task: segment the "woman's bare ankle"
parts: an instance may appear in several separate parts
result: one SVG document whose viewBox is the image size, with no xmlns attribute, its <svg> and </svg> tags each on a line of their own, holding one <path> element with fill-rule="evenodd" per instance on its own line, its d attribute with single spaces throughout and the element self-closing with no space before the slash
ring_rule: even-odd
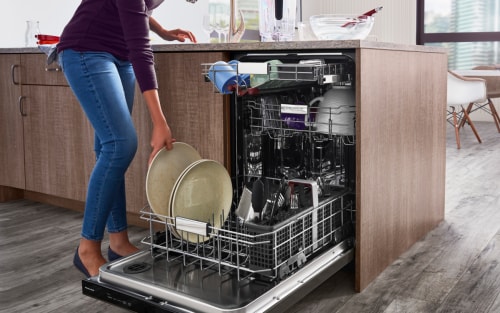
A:
<svg viewBox="0 0 500 313">
<path fill-rule="evenodd" d="M 135 253 L 139 251 L 139 248 L 131 243 L 128 237 L 128 233 L 125 229 L 125 231 L 114 233 L 109 233 L 110 248 L 117 254 L 123 256 L 127 256 L 131 254 Z"/>
<path fill-rule="evenodd" d="M 81 261 L 91 276 L 95 276 L 99 273 L 99 269 L 102 265 L 106 263 L 106 261 L 101 253 L 101 241 L 94 241 L 82 238 L 79 245 L 78 249 L 78 253 Z"/>
</svg>

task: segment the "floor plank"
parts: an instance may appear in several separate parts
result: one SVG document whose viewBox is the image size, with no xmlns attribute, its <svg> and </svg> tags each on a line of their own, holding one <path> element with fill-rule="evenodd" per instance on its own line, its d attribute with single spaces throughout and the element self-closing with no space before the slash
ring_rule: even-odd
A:
<svg viewBox="0 0 500 313">
<path fill-rule="evenodd" d="M 353 266 L 348 266 L 331 277 L 296 304 L 289 312 L 293 313 L 340 312 L 344 313 L 361 312 L 401 313 L 448 312 L 500 312 L 500 209 L 500 136 L 491 122 L 481 122 L 476 125 L 484 143 L 478 144 L 470 129 L 461 129 L 462 149 L 456 149 L 453 129 L 448 127 L 447 150 L 446 210 L 445 221 L 414 245 L 394 262 L 361 293 L 354 293 Z M 0 203 L 0 312 L 18 313 L 65 312 L 77 313 L 92 312 L 123 313 L 128 311 L 82 295 L 81 290 L 81 280 L 83 276 L 72 265 L 72 259 L 79 237 L 82 214 L 57 207 L 24 200 Z M 130 233 L 133 242 L 139 244 L 141 238 L 147 235 L 148 230 L 132 227 Z M 107 245 L 106 241 L 103 245 L 103 254 Z"/>
</svg>

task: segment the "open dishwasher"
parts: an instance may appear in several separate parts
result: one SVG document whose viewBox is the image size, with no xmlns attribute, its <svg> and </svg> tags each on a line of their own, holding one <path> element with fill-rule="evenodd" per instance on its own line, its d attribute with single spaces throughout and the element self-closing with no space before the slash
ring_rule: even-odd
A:
<svg viewBox="0 0 500 313">
<path fill-rule="evenodd" d="M 150 225 L 148 236 L 142 240 L 150 249 L 103 265 L 98 276 L 83 280 L 82 287 L 84 294 L 136 312 L 283 312 L 310 291 L 353 260 L 355 240 L 355 107 L 354 94 L 355 70 L 353 53 L 345 52 L 313 54 L 247 54 L 235 56 L 239 60 L 230 65 L 236 75 L 231 96 L 231 164 L 230 173 L 233 190 L 231 210 L 206 221 L 187 220 L 181 217 L 160 216 L 147 206 L 140 212 Z M 218 72 L 211 64 L 202 64 L 203 76 L 213 79 Z M 326 103 L 327 98 L 336 100 Z"/>
</svg>

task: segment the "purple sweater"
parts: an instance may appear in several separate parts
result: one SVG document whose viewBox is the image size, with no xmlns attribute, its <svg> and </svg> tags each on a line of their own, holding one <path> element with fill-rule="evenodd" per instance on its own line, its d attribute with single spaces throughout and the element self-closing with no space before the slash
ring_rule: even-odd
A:
<svg viewBox="0 0 500 313">
<path fill-rule="evenodd" d="M 154 66 L 154 58 L 149 37 L 149 16 L 152 10 L 160 4 L 163 0 L 82 0 L 74 15 L 64 29 L 60 37 L 60 41 L 57 46 L 58 52 L 67 49 L 72 49 L 78 51 L 100 51 L 107 52 L 122 60 L 129 60 L 132 64 L 141 91 L 145 91 L 158 88 Z"/>
</svg>

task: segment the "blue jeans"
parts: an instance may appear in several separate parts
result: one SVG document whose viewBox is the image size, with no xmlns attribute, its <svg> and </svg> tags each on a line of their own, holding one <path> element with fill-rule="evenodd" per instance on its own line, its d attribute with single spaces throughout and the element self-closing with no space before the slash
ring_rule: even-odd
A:
<svg viewBox="0 0 500 313">
<path fill-rule="evenodd" d="M 127 229 L 126 210 L 125 180 L 124 175 L 134 157 L 137 147 L 137 137 L 131 116 L 135 86 L 135 76 L 130 62 L 117 59 L 109 53 L 101 52 L 79 52 L 72 50 L 64 50 L 59 55 L 59 62 L 68 82 L 95 131 L 95 143 L 96 163 L 91 175 L 88 187 L 81 235 L 84 239 L 99 241 L 103 239 L 105 226 L 110 233 L 119 232 Z"/>
</svg>

